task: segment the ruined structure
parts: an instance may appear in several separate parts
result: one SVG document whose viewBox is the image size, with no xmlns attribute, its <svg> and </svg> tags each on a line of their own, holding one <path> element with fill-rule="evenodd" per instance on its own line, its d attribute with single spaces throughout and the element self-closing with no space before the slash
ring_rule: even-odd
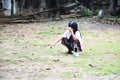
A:
<svg viewBox="0 0 120 80">
<path fill-rule="evenodd" d="M 56 16 L 58 14 L 66 14 L 70 13 L 70 10 L 75 8 L 72 6 L 75 6 L 77 4 L 77 6 L 81 6 L 81 5 L 93 11 L 97 9 L 104 9 L 110 13 L 114 15 L 119 14 L 120 12 L 120 0 L 0 0 L 0 17 L 7 16 L 16 16 L 28 14 L 40 11 L 48 10 L 47 14 L 51 16 L 55 16 L 54 15 Z M 54 9 L 52 10 L 48 11 L 50 10 L 48 9 Z M 79 3 L 78 5 L 77 3 L 78 1 Z M 69 8 L 70 7 L 72 8 Z"/>
</svg>

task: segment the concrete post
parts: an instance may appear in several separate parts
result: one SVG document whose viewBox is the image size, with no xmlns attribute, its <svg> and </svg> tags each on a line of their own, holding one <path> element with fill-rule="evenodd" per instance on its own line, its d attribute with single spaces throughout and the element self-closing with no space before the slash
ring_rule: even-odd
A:
<svg viewBox="0 0 120 80">
<path fill-rule="evenodd" d="M 6 16 L 11 16 L 11 11 L 12 7 L 11 0 L 3 0 L 3 9 L 5 9 L 4 14 Z M 13 0 L 14 1 L 13 4 L 14 2 L 13 7 L 13 14 L 16 14 L 16 2 L 17 1 Z"/>
</svg>

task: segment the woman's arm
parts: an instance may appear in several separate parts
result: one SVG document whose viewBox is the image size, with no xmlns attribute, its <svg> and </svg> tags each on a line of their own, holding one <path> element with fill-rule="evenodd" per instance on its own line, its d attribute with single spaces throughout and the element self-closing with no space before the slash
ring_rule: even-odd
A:
<svg viewBox="0 0 120 80">
<path fill-rule="evenodd" d="M 63 36 L 61 36 L 50 46 L 54 46 L 63 39 Z"/>
<path fill-rule="evenodd" d="M 71 33 L 73 40 L 76 40 L 77 38 L 73 31 L 74 30 L 70 27 L 67 27 L 67 28 Z"/>
</svg>

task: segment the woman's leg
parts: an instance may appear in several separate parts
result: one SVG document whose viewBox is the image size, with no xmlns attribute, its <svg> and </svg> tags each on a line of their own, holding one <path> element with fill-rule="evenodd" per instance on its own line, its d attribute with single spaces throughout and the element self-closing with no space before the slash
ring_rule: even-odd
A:
<svg viewBox="0 0 120 80">
<path fill-rule="evenodd" d="M 78 39 L 73 42 L 68 42 L 70 41 L 66 38 L 63 38 L 61 43 L 68 48 L 68 53 L 73 53 L 70 51 L 74 50 L 74 44 L 77 44 L 79 51 L 82 51 L 81 46 L 81 45 Z"/>
<path fill-rule="evenodd" d="M 74 44 L 77 44 L 79 51 L 82 51 L 80 41 L 78 39 L 74 41 L 72 45 L 72 48 L 74 48 Z"/>
<path fill-rule="evenodd" d="M 68 48 L 68 52 L 67 53 L 71 54 L 73 52 L 70 52 L 74 49 L 71 47 L 71 45 L 68 39 L 67 38 L 63 38 L 61 44 L 62 44 Z"/>
</svg>

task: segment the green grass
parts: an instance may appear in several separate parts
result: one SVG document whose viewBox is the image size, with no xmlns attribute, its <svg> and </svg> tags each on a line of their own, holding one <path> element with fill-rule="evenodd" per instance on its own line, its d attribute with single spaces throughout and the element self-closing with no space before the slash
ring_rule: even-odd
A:
<svg viewBox="0 0 120 80">
<path fill-rule="evenodd" d="M 70 79 L 74 77 L 74 73 L 72 72 L 66 72 L 62 74 L 61 77 L 68 78 Z"/>
<path fill-rule="evenodd" d="M 0 50 L 1 55 L 0 60 L 1 63 L 5 63 L 9 62 L 9 64 L 14 64 L 18 65 L 21 64 L 25 64 L 33 62 L 39 63 L 35 65 L 39 66 L 38 65 L 40 62 L 46 66 L 44 67 L 40 65 L 39 65 L 43 70 L 43 72 L 42 73 L 36 72 L 36 76 L 38 77 L 45 76 L 43 77 L 48 77 L 49 76 L 49 72 L 52 72 L 52 70 L 56 69 L 56 73 L 62 70 L 64 71 L 57 75 L 59 76 L 59 77 L 71 79 L 71 78 L 75 78 L 77 75 L 77 78 L 83 78 L 85 74 L 91 76 L 104 76 L 114 74 L 120 75 L 120 32 L 113 32 L 108 30 L 107 27 L 103 30 L 99 31 L 97 28 L 90 30 L 89 29 L 86 31 L 83 26 L 82 29 L 82 33 L 84 45 L 84 49 L 78 57 L 74 57 L 73 55 L 68 55 L 65 53 L 67 50 L 65 47 L 60 44 L 60 43 L 56 45 L 54 49 L 50 49 L 49 46 L 51 43 L 55 41 L 58 36 L 64 32 L 65 31 L 61 29 L 63 28 L 56 27 L 57 25 L 52 24 L 52 26 L 47 28 L 46 30 L 42 31 L 38 34 L 38 33 L 33 35 L 39 37 L 39 39 L 33 40 L 27 40 L 25 41 L 24 39 L 17 37 L 15 39 L 13 38 L 15 40 L 8 39 L 4 48 Z M 50 67 L 51 71 L 45 69 Z M 6 42 L 4 40 L 2 44 Z M 58 68 L 59 66 L 60 70 L 55 68 Z M 42 36 L 42 40 L 41 38 Z"/>
<path fill-rule="evenodd" d="M 65 61 L 67 66 L 72 66 L 78 68 L 80 67 L 83 68 L 84 72 L 87 72 L 92 75 L 103 75 L 101 76 L 105 75 L 116 74 L 120 74 L 120 67 L 119 69 L 120 63 L 120 44 L 119 40 L 120 40 L 118 37 L 119 37 L 118 33 L 108 32 L 101 32 L 96 34 L 93 32 L 83 32 L 83 38 L 84 44 L 85 48 L 84 46 L 84 50 L 80 55 L 80 56 L 74 59 L 73 60 L 71 63 L 68 63 Z M 63 75 L 66 76 L 71 77 L 73 74 L 69 72 L 67 72 Z M 74 57 L 69 57 L 71 58 L 66 58 L 68 59 L 67 61 L 71 59 L 72 58 Z M 113 36 L 114 34 L 114 38 Z"/>
<path fill-rule="evenodd" d="M 45 35 L 49 35 L 62 34 L 63 32 L 64 31 L 60 28 L 56 28 L 52 27 L 52 28 L 47 29 L 41 32 L 40 34 Z"/>
<path fill-rule="evenodd" d="M 87 39 L 85 43 L 85 48 L 83 52 L 83 55 L 80 56 L 80 57 L 82 61 L 79 61 L 83 63 L 78 63 L 83 65 L 80 65 L 76 64 L 76 66 L 80 66 L 84 67 L 84 69 L 94 75 L 98 74 L 102 75 L 115 74 L 120 74 L 120 67 L 119 69 L 120 63 L 120 38 L 118 34 L 118 33 L 109 32 L 109 31 L 107 32 L 102 32 L 98 34 L 84 32 L 83 36 L 84 35 L 86 36 L 85 38 L 90 40 L 91 41 L 87 41 Z M 91 40 L 89 39 L 90 35 L 92 38 Z M 89 66 L 90 64 L 94 66 L 93 67 Z M 87 37 L 88 35 L 89 37 Z M 84 57 L 82 56 L 84 55 Z"/>
</svg>

